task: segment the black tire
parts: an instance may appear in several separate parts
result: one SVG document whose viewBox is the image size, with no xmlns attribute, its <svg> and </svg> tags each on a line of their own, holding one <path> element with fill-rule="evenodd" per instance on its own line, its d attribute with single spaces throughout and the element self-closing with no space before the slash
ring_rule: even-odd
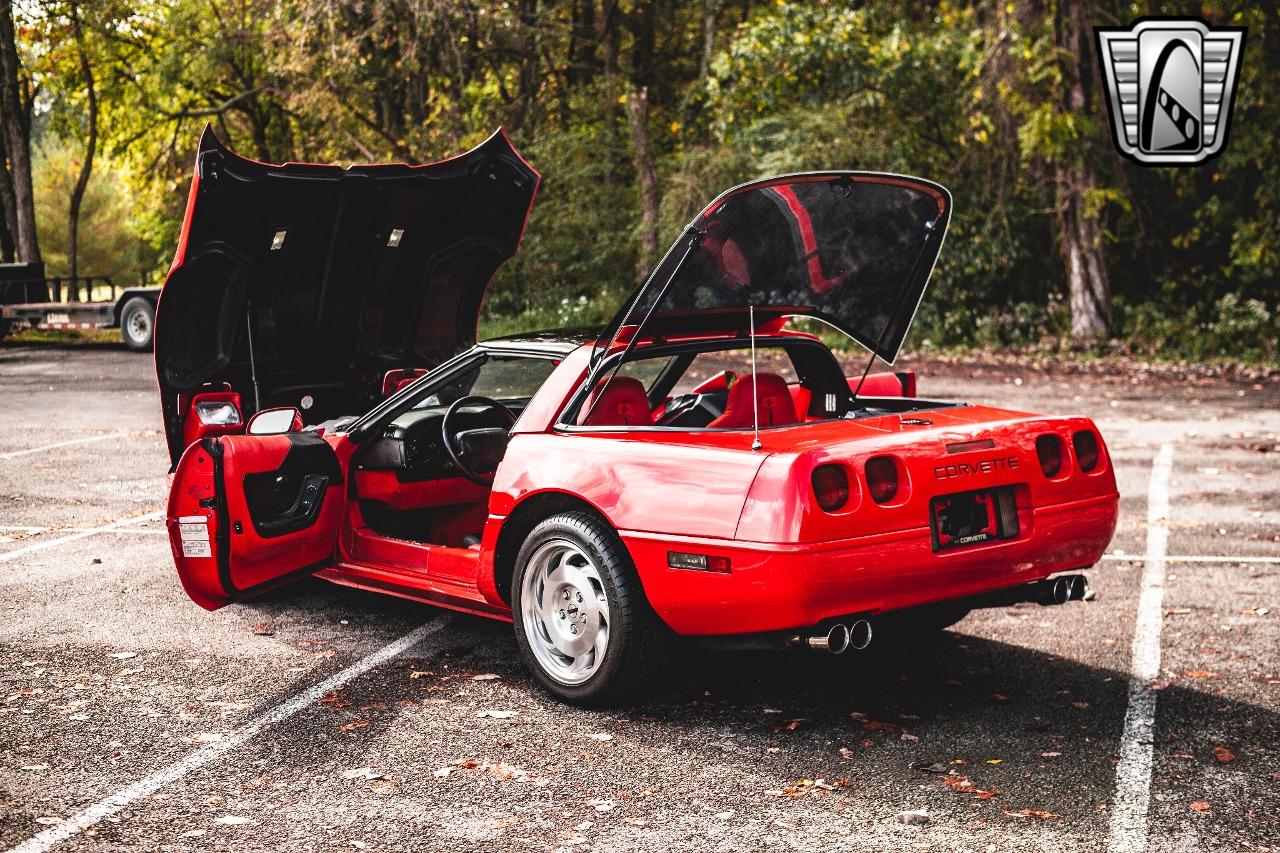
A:
<svg viewBox="0 0 1280 853">
<path fill-rule="evenodd" d="M 12 326 L 12 321 L 7 319 L 0 319 L 0 340 L 3 340 L 10 333 Z"/>
<path fill-rule="evenodd" d="M 615 531 L 606 522 L 588 513 L 572 511 L 549 517 L 533 528 L 517 553 L 511 591 L 516 646 L 527 669 L 549 693 L 567 704 L 597 706 L 636 699 L 653 684 L 666 659 L 673 634 L 651 609 L 627 550 Z M 538 660 L 527 636 L 523 608 L 525 574 L 531 570 L 531 558 L 545 545 L 559 540 L 571 543 L 593 562 L 606 596 L 610 624 L 607 645 L 595 672 L 580 684 L 566 684 L 556 679 Z"/>
<path fill-rule="evenodd" d="M 120 325 L 123 341 L 128 348 L 136 352 L 143 352 L 151 350 L 154 340 L 155 318 L 155 308 L 151 301 L 143 297 L 133 297 L 126 302 L 121 310 Z"/>
</svg>

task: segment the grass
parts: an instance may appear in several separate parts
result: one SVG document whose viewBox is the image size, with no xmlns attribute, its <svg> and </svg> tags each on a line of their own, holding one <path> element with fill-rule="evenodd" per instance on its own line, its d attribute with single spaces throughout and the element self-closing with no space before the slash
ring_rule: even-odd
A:
<svg viewBox="0 0 1280 853">
<path fill-rule="evenodd" d="M 122 344 L 121 332 L 118 328 L 70 329 L 40 329 L 26 328 L 14 331 L 4 338 L 5 342 L 33 344 L 70 345 L 81 345 Z"/>
</svg>

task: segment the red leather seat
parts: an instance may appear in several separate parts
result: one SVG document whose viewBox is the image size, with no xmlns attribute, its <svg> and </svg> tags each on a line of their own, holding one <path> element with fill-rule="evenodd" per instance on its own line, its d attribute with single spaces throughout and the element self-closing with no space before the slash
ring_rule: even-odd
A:
<svg viewBox="0 0 1280 853">
<path fill-rule="evenodd" d="M 709 424 L 710 428 L 744 428 L 753 426 L 753 393 L 758 386 L 758 400 L 759 422 L 761 427 L 788 425 L 798 423 L 795 406 L 785 380 L 776 374 L 768 373 L 756 373 L 747 375 L 737 380 L 730 389 L 724 413 Z"/>
<path fill-rule="evenodd" d="M 653 426 L 654 422 L 645 388 L 639 380 L 630 377 L 616 376 L 598 385 L 584 405 L 579 423 L 585 426 Z"/>
</svg>

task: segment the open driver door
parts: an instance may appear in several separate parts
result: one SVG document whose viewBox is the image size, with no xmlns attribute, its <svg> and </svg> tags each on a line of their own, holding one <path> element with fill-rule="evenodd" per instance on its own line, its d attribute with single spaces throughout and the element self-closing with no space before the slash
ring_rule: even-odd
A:
<svg viewBox="0 0 1280 853">
<path fill-rule="evenodd" d="M 209 611 L 255 595 L 328 566 L 332 561 L 345 500 L 341 465 L 332 447 L 316 432 L 291 432 L 273 435 L 236 435 L 202 439 L 186 449 L 177 466 L 169 495 L 166 524 L 180 581 L 191 599 Z"/>
</svg>

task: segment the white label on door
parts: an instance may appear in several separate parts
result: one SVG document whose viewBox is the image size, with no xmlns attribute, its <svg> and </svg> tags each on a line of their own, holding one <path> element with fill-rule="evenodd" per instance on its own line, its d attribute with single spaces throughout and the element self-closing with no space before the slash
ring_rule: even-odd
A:
<svg viewBox="0 0 1280 853">
<path fill-rule="evenodd" d="M 201 518 L 198 523 L 194 522 L 195 517 L 186 517 L 179 523 L 179 530 L 183 557 L 208 557 L 212 555 L 207 519 Z M 189 521 L 185 519 L 193 519 Z"/>
</svg>

